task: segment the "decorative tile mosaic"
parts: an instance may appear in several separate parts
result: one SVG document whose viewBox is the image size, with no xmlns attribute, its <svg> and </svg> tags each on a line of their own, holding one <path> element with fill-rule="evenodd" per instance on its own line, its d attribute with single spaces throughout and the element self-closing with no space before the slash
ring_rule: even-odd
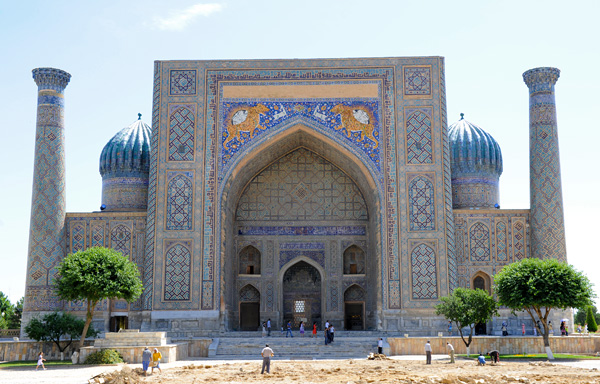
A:
<svg viewBox="0 0 600 384">
<path fill-rule="evenodd" d="M 241 289 L 239 293 L 239 302 L 260 302 L 260 294 L 258 290 L 253 286 L 249 284 L 248 284 Z"/>
<path fill-rule="evenodd" d="M 325 248 L 325 244 L 321 242 L 310 242 L 306 243 L 280 243 L 279 245 L 279 249 L 323 249 Z"/>
<path fill-rule="evenodd" d="M 433 161 L 433 150 L 432 127 L 432 108 L 410 108 L 405 110 L 406 117 L 406 160 L 407 164 L 431 164 Z"/>
<path fill-rule="evenodd" d="M 169 139 L 168 161 L 194 161 L 195 137 L 196 104 L 172 104 L 170 108 Z"/>
<path fill-rule="evenodd" d="M 432 84 L 431 67 L 419 66 L 404 66 L 404 96 L 424 96 L 431 95 Z"/>
<path fill-rule="evenodd" d="M 471 261 L 490 261 L 490 231 L 488 226 L 481 222 L 477 222 L 470 227 L 469 232 L 470 255 Z"/>
<path fill-rule="evenodd" d="M 435 195 L 434 186 L 429 175 L 424 174 L 422 175 L 413 175 L 408 185 L 409 207 L 409 219 L 411 231 L 431 231 L 435 230 Z"/>
<path fill-rule="evenodd" d="M 420 243 L 412 249 L 411 256 L 412 284 L 412 299 L 437 299 L 437 282 L 436 259 L 435 251 L 433 247 L 424 243 Z"/>
<path fill-rule="evenodd" d="M 192 260 L 191 255 L 192 241 L 167 241 L 165 244 L 166 251 L 165 256 L 165 270 L 164 301 L 177 301 L 181 300 L 186 301 L 191 299 L 191 282 Z"/>
<path fill-rule="evenodd" d="M 286 264 L 296 258 L 302 256 L 306 257 L 318 263 L 321 267 L 325 268 L 325 251 L 299 251 L 295 250 L 293 251 L 279 251 L 279 270 Z"/>
<path fill-rule="evenodd" d="M 170 94 L 175 96 L 192 95 L 196 95 L 196 70 L 170 70 Z"/>
<path fill-rule="evenodd" d="M 191 230 L 193 227 L 193 201 L 194 191 L 193 187 L 194 173 L 190 171 L 171 171 L 167 173 L 167 189 L 166 196 L 167 200 L 166 209 L 166 221 L 165 226 L 167 230 Z"/>
<path fill-rule="evenodd" d="M 238 235 L 263 235 L 267 236 L 282 235 L 292 236 L 315 235 L 331 236 L 336 235 L 355 235 L 362 236 L 366 235 L 366 226 L 240 226 L 238 229 Z"/>
</svg>

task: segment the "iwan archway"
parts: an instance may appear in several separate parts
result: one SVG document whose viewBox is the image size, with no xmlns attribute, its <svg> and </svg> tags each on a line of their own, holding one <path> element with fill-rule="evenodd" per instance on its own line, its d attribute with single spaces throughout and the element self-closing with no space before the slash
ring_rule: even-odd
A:
<svg viewBox="0 0 600 384">
<path fill-rule="evenodd" d="M 229 186 L 224 189 L 223 219 L 224 243 L 223 289 L 224 303 L 223 314 L 230 329 L 237 329 L 240 322 L 238 295 L 232 294 L 232 286 L 236 291 L 250 283 L 260 289 L 260 321 L 271 319 L 273 327 L 279 328 L 289 320 L 296 326 L 303 320 L 308 331 L 315 320 L 320 328 L 327 319 L 340 329 L 344 329 L 344 287 L 355 283 L 371 288 L 365 294 L 365 328 L 375 328 L 380 294 L 380 236 L 377 230 L 379 218 L 379 199 L 375 185 L 366 168 L 343 147 L 305 126 L 299 125 L 285 131 L 250 153 L 232 173 Z M 344 270 L 344 253 L 349 247 L 358 247 L 364 252 L 364 266 L 360 272 L 349 273 Z M 261 258 L 253 263 L 261 268 L 248 266 L 248 248 Z M 299 278 L 313 281 L 303 293 L 299 288 Z"/>
</svg>

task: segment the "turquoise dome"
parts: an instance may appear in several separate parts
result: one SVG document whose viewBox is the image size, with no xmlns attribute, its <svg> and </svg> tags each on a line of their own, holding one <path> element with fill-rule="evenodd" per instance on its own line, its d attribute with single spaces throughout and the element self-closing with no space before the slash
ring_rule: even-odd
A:
<svg viewBox="0 0 600 384">
<path fill-rule="evenodd" d="M 127 127 L 118 132 L 105 146 L 101 154 L 99 167 L 100 173 L 103 178 L 117 177 L 136 176 L 140 173 L 144 174 L 148 174 L 149 170 L 151 128 L 141 120 L 141 114 L 140 118 Z"/>
<path fill-rule="evenodd" d="M 449 126 L 448 132 L 450 145 L 451 163 L 452 178 L 466 174 L 470 175 L 479 174 L 483 176 L 494 176 L 497 178 L 502 174 L 503 168 L 502 156 L 500 146 L 492 136 L 481 128 L 464 119 L 464 114 L 461 114 L 461 119 L 457 122 Z"/>
<path fill-rule="evenodd" d="M 464 114 L 461 114 L 461 119 L 448 128 L 450 152 L 453 209 L 480 209 L 499 208 L 499 178 L 503 170 L 502 156 L 500 147 L 494 138 L 481 128 L 464 119 Z"/>
</svg>

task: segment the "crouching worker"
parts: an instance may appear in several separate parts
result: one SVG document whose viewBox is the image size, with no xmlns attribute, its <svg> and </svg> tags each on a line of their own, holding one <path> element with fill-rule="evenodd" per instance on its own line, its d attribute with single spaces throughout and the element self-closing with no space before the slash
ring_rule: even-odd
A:
<svg viewBox="0 0 600 384">
<path fill-rule="evenodd" d="M 485 365 L 486 363 L 486 361 L 484 356 L 481 352 L 477 359 L 478 365 Z"/>
<path fill-rule="evenodd" d="M 488 352 L 488 354 L 491 358 L 492 364 L 497 364 L 499 361 L 499 351 L 495 350 L 491 350 L 493 351 Z"/>
</svg>

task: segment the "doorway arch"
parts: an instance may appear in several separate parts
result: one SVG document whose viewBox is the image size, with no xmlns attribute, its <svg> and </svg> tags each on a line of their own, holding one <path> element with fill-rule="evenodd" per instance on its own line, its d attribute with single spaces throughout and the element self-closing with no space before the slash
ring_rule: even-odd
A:
<svg viewBox="0 0 600 384">
<path fill-rule="evenodd" d="M 322 323 L 323 299 L 323 277 L 322 269 L 311 260 L 305 257 L 301 257 L 290 262 L 281 269 L 281 318 L 282 324 L 286 324 L 289 320 L 294 328 L 299 328 L 300 321 L 312 325 L 313 322 Z M 306 330 L 310 327 L 305 325 Z"/>
<path fill-rule="evenodd" d="M 346 330 L 365 330 L 365 307 L 366 293 L 363 288 L 353 283 L 344 293 L 344 322 Z"/>
<path fill-rule="evenodd" d="M 239 326 L 240 330 L 254 331 L 257 330 L 260 325 L 260 292 L 252 285 L 248 284 L 239 290 L 239 314 L 240 312 Z"/>
</svg>

